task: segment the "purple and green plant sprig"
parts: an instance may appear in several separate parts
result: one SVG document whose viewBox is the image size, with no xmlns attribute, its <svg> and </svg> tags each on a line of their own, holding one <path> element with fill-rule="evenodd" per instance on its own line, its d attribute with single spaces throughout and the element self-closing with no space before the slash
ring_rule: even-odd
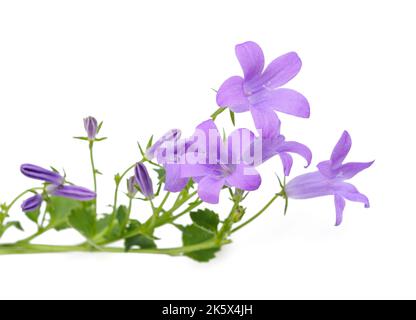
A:
<svg viewBox="0 0 416 320">
<path fill-rule="evenodd" d="M 231 236 L 256 220 L 279 198 L 284 199 L 284 214 L 290 199 L 306 199 L 331 195 L 334 200 L 337 226 L 342 223 L 346 200 L 363 203 L 365 207 L 369 207 L 369 200 L 352 184 L 346 181 L 371 166 L 374 162 L 356 162 L 344 163 L 352 144 L 350 133 L 344 131 L 328 160 L 320 162 L 317 166 L 317 171 L 290 178 L 295 155 L 302 157 L 308 168 L 312 161 L 312 153 L 306 145 L 286 139 L 281 133 L 282 127 L 279 112 L 302 118 L 310 118 L 310 102 L 300 93 L 284 86 L 299 73 L 302 63 L 298 55 L 291 52 L 279 57 L 266 66 L 262 49 L 255 42 L 246 42 L 236 46 L 236 54 L 243 71 L 243 76 L 233 76 L 226 80 L 216 92 L 217 110 L 210 119 L 199 123 L 191 136 L 183 138 L 180 130 L 172 129 L 156 141 L 151 136 L 144 149 L 139 142 L 139 160 L 114 177 L 115 186 L 114 197 L 107 213 L 97 213 L 98 191 L 97 176 L 103 174 L 97 169 L 94 157 L 94 144 L 107 139 L 99 136 L 103 123 L 99 123 L 93 116 L 84 119 L 85 136 L 75 138 L 87 142 L 92 175 L 91 190 L 68 181 L 66 175 L 53 168 L 48 169 L 32 164 L 21 164 L 21 173 L 40 184 L 21 193 L 8 203 L 0 204 L 0 239 L 11 227 L 23 231 L 22 223 L 11 217 L 25 217 L 36 225 L 36 232 L 13 243 L 0 243 L 0 254 L 23 254 L 69 252 L 93 252 L 167 254 L 173 256 L 186 256 L 201 262 L 210 261 L 223 246 L 231 243 Z M 249 215 L 244 202 L 250 193 L 258 190 L 263 182 L 257 167 L 278 156 L 283 164 L 283 179 L 277 178 L 272 198 L 256 213 Z M 227 137 L 219 131 L 215 122 L 218 116 L 228 109 L 232 125 L 236 126 L 236 115 L 245 112 L 251 112 L 256 133 L 244 128 L 238 128 Z M 70 245 L 36 244 L 41 236 L 52 230 L 59 231 L 72 228 L 86 239 L 82 244 Z M 161 247 L 158 228 L 172 225 L 181 235 L 182 245 L 172 248 Z M 219 203 L 223 192 L 228 193 L 231 204 L 228 214 L 214 212 L 208 205 Z M 120 197 L 124 185 L 125 201 Z M 20 204 L 21 212 L 15 211 L 16 204 Z"/>
</svg>

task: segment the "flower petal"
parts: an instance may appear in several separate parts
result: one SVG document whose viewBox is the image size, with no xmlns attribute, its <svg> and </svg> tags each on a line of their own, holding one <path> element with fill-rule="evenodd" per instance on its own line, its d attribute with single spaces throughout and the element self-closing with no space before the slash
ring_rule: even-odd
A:
<svg viewBox="0 0 416 320">
<path fill-rule="evenodd" d="M 293 159 L 291 155 L 287 153 L 284 152 L 279 154 L 280 157 L 282 162 L 285 176 L 289 176 L 293 165 Z"/>
<path fill-rule="evenodd" d="M 235 48 L 236 55 L 238 59 L 243 70 L 245 79 L 249 80 L 258 75 L 260 75 L 264 68 L 264 55 L 262 50 L 259 45 L 254 42 L 250 41 L 237 45 Z"/>
<path fill-rule="evenodd" d="M 249 102 L 244 92 L 243 85 L 244 79 L 238 76 L 234 76 L 226 80 L 221 86 L 217 93 L 216 100 L 218 106 L 223 107 L 227 107 L 234 112 L 239 113 L 244 112 L 249 110 Z"/>
<path fill-rule="evenodd" d="M 336 224 L 334 225 L 338 226 L 342 223 L 343 217 L 343 212 L 346 204 L 344 199 L 342 196 L 335 194 L 334 199 L 336 210 Z"/>
<path fill-rule="evenodd" d="M 305 159 L 307 163 L 307 167 L 309 166 L 312 160 L 312 153 L 310 149 L 307 146 L 297 142 L 293 141 L 287 141 L 283 143 L 282 143 L 280 147 L 278 148 L 278 152 L 295 153 L 299 155 Z"/>
<path fill-rule="evenodd" d="M 238 164 L 242 162 L 247 164 L 251 161 L 245 161 L 250 159 L 245 159 L 246 155 L 250 155 L 249 153 L 255 139 L 255 135 L 250 129 L 241 128 L 232 132 L 228 137 L 227 142 L 228 148 L 227 159 L 221 159 L 222 161 L 227 160 L 226 164 Z"/>
<path fill-rule="evenodd" d="M 181 176 L 180 165 L 178 164 L 167 164 L 165 166 L 164 165 L 166 174 L 165 181 L 165 190 L 171 192 L 178 192 L 182 191 L 185 187 L 189 180 L 189 178 L 182 178 Z"/>
<path fill-rule="evenodd" d="M 261 176 L 254 167 L 242 164 L 238 164 L 233 174 L 227 177 L 226 180 L 227 185 L 243 190 L 248 191 L 252 191 L 256 190 L 260 187 L 261 183 Z"/>
<path fill-rule="evenodd" d="M 285 188 L 287 196 L 294 199 L 306 199 L 324 196 L 335 195 L 334 188 L 331 184 L 326 177 L 325 177 L 319 172 L 314 172 L 301 175 L 296 177 L 287 183 Z"/>
<path fill-rule="evenodd" d="M 64 178 L 58 173 L 35 165 L 29 164 L 23 164 L 20 169 L 22 174 L 30 178 L 44 181 L 52 184 L 59 185 L 63 183 Z"/>
<path fill-rule="evenodd" d="M 298 74 L 302 66 L 302 62 L 296 52 L 290 52 L 277 58 L 268 65 L 261 78 L 261 80 L 265 86 L 271 89 L 275 89 L 282 86 L 288 82 Z"/>
<path fill-rule="evenodd" d="M 280 128 L 281 124 L 280 120 L 277 115 L 273 110 L 269 108 L 265 108 L 251 107 L 250 110 L 257 130 L 260 136 L 265 139 L 280 136 Z"/>
<path fill-rule="evenodd" d="M 332 164 L 333 168 L 338 168 L 340 167 L 351 149 L 352 143 L 351 137 L 347 131 L 344 131 L 341 137 L 337 143 L 333 151 L 330 159 L 331 159 Z"/>
<path fill-rule="evenodd" d="M 183 178 L 188 178 L 201 177 L 211 175 L 217 175 L 221 174 L 221 169 L 220 165 L 214 164 L 213 165 L 207 164 L 198 164 L 200 163 L 192 164 L 187 163 L 185 164 L 180 164 L 180 177 Z"/>
<path fill-rule="evenodd" d="M 188 148 L 188 153 L 187 158 L 191 154 L 197 155 L 200 160 L 200 162 L 204 159 L 203 163 L 216 163 L 220 159 L 221 149 L 223 144 L 221 135 L 213 120 L 207 120 L 198 125 L 192 137 L 193 144 Z"/>
<path fill-rule="evenodd" d="M 219 202 L 219 198 L 220 192 L 225 183 L 225 179 L 210 176 L 206 176 L 208 177 L 205 177 L 199 182 L 198 187 L 198 194 L 201 199 L 205 202 L 212 204 L 216 204 Z"/>
<path fill-rule="evenodd" d="M 333 163 L 329 160 L 325 161 L 323 161 L 318 164 L 317 167 L 320 173 L 327 177 L 328 178 L 333 178 L 337 175 L 338 171 L 338 170 L 333 169 L 332 164 Z"/>
<path fill-rule="evenodd" d="M 345 179 L 350 179 L 360 172 L 370 167 L 374 162 L 374 161 L 370 162 L 364 163 L 353 162 L 342 165 L 339 171 L 340 171 L 340 175 Z"/>
<path fill-rule="evenodd" d="M 360 202 L 364 204 L 366 208 L 369 208 L 370 206 L 369 200 L 365 195 L 360 193 L 355 186 L 349 183 L 344 182 L 340 182 L 335 185 L 334 186 L 336 190 L 336 193 L 340 195 L 348 200 L 356 202 Z"/>
<path fill-rule="evenodd" d="M 305 118 L 309 118 L 310 114 L 310 107 L 308 102 L 306 98 L 301 94 L 291 89 L 287 89 L 283 88 L 275 90 L 271 90 L 266 88 L 253 95 L 249 99 L 250 103 L 255 107 L 266 108 L 272 108 L 277 111 L 295 116 Z"/>
</svg>

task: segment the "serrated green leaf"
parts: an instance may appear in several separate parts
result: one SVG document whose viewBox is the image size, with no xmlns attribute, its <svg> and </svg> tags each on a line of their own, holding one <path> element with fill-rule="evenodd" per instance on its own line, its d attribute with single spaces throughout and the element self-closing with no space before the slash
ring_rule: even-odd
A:
<svg viewBox="0 0 416 320">
<path fill-rule="evenodd" d="M 214 233 L 209 231 L 204 228 L 199 227 L 199 226 L 194 224 L 192 225 L 186 226 L 183 230 L 182 238 L 184 246 L 194 245 L 202 243 L 213 239 L 215 235 Z M 197 261 L 202 262 L 207 262 L 214 258 L 215 258 L 215 253 L 219 251 L 219 248 L 214 248 L 192 252 L 185 254 L 187 256 Z"/>
<path fill-rule="evenodd" d="M 76 200 L 59 197 L 51 197 L 48 201 L 47 207 L 47 211 L 50 216 L 50 223 L 54 228 L 61 229 L 63 228 L 67 221 L 67 219 L 73 209 L 79 208 L 83 206 L 81 202 Z"/>
<path fill-rule="evenodd" d="M 207 209 L 201 209 L 190 213 L 191 218 L 194 223 L 195 224 L 203 228 L 213 232 L 216 233 L 217 231 L 220 220 L 219 215 L 214 212 L 214 211 Z"/>
<path fill-rule="evenodd" d="M 75 229 L 87 238 L 90 239 L 96 234 L 96 215 L 92 207 L 85 207 L 73 209 L 71 213 L 68 218 L 68 223 Z"/>
<path fill-rule="evenodd" d="M 122 205 L 118 208 L 117 213 L 117 215 L 116 215 L 118 223 L 120 226 L 120 227 L 124 229 L 128 222 L 129 216 L 128 209 L 126 206 Z"/>
<path fill-rule="evenodd" d="M 131 237 L 125 239 L 125 250 L 128 251 L 133 247 L 136 246 L 140 248 L 141 249 L 149 249 L 156 248 L 157 246 L 154 240 L 150 237 L 142 234 L 138 234 L 138 235 Z M 140 222 L 136 221 L 137 220 L 132 220 L 129 225 L 126 232 L 129 233 L 139 230 L 141 226 Z"/>
</svg>

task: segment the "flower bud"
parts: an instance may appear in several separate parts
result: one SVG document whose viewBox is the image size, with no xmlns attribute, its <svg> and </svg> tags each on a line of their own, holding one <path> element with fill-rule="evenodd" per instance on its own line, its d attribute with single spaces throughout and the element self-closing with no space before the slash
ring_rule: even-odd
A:
<svg viewBox="0 0 416 320">
<path fill-rule="evenodd" d="M 135 168 L 135 178 L 141 192 L 145 197 L 150 199 L 153 198 L 154 194 L 152 181 L 147 170 L 147 169 L 143 163 L 138 163 Z"/>
<path fill-rule="evenodd" d="M 40 207 L 42 203 L 43 199 L 41 195 L 37 194 L 36 194 L 31 197 L 23 201 L 22 205 L 21 206 L 23 212 L 30 212 L 34 211 Z"/>
<path fill-rule="evenodd" d="M 98 123 L 96 119 L 95 118 L 90 116 L 84 119 L 84 126 L 87 133 L 88 139 L 92 141 L 93 140 L 94 140 L 97 134 L 98 127 Z"/>
<path fill-rule="evenodd" d="M 69 185 L 65 186 L 61 185 L 62 186 L 50 186 L 47 190 L 51 195 L 56 196 L 82 201 L 87 201 L 94 200 L 96 197 L 96 193 L 86 188 L 77 186 Z"/>
<path fill-rule="evenodd" d="M 127 194 L 129 198 L 134 198 L 137 193 L 138 190 L 136 184 L 136 180 L 135 176 L 133 176 L 128 179 L 127 180 Z"/>
<path fill-rule="evenodd" d="M 176 141 L 181 137 L 181 131 L 178 129 L 172 129 L 165 134 L 149 148 L 146 152 L 146 157 L 149 159 L 153 159 L 155 156 L 155 154 L 162 145 L 167 142 Z"/>
<path fill-rule="evenodd" d="M 64 179 L 59 173 L 49 170 L 43 168 L 35 165 L 29 164 L 23 164 L 21 167 L 21 173 L 30 178 L 45 181 L 45 182 L 53 184 L 58 185 L 62 184 Z"/>
</svg>

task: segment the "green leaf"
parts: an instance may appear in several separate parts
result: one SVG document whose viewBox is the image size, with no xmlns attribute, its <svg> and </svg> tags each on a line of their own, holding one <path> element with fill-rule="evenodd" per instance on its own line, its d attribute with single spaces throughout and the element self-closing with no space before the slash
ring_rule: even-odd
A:
<svg viewBox="0 0 416 320">
<path fill-rule="evenodd" d="M 194 245 L 202 243 L 213 239 L 215 235 L 214 233 L 202 228 L 197 225 L 193 224 L 193 225 L 186 226 L 183 230 L 182 238 L 184 246 Z M 202 262 L 207 262 L 214 258 L 215 258 L 215 253 L 219 251 L 219 248 L 214 248 L 192 252 L 185 254 L 187 256 L 197 261 Z"/>
<path fill-rule="evenodd" d="M 216 233 L 218 228 L 219 222 L 220 222 L 219 215 L 214 212 L 213 211 L 208 209 L 203 209 L 205 210 L 201 210 L 195 211 L 190 213 L 191 218 L 194 223 L 195 224 L 209 231 Z"/>
<path fill-rule="evenodd" d="M 5 229 L 3 230 L 6 230 L 12 227 L 13 227 L 21 231 L 24 231 L 23 227 L 21 226 L 20 222 L 16 221 L 10 221 L 12 222 L 8 222 L 4 227 Z"/>
<path fill-rule="evenodd" d="M 158 184 L 161 184 L 165 182 L 166 176 L 166 172 L 164 168 L 158 168 L 153 170 L 157 173 L 158 177 Z"/>
<path fill-rule="evenodd" d="M 153 144 L 153 140 L 154 136 L 152 135 L 149 140 L 146 146 L 146 149 L 149 149 Z"/>
<path fill-rule="evenodd" d="M 93 238 L 96 233 L 96 216 L 95 212 L 92 207 L 86 207 L 80 208 L 73 209 L 71 213 L 68 218 L 68 221 L 71 226 L 87 238 L 89 239 Z"/>
<path fill-rule="evenodd" d="M 235 113 L 234 112 L 230 110 L 230 115 L 231 121 L 234 127 L 236 124 L 235 117 Z"/>
<path fill-rule="evenodd" d="M 37 224 L 39 219 L 40 214 L 40 210 L 39 208 L 33 211 L 29 212 L 27 212 L 25 213 L 28 218 L 28 219 Z"/>
<path fill-rule="evenodd" d="M 139 150 L 143 158 L 144 156 L 145 158 L 145 152 L 142 148 L 139 142 L 137 142 Z"/>
<path fill-rule="evenodd" d="M 154 240 L 150 237 L 142 234 L 138 234 L 138 235 L 131 237 L 125 239 L 125 248 L 126 252 L 130 250 L 132 247 L 136 246 L 140 248 L 141 249 L 152 249 L 157 247 L 157 246 Z M 137 221 L 133 219 L 127 229 L 127 233 L 130 233 L 135 231 L 139 231 L 141 226 L 140 222 Z"/>
<path fill-rule="evenodd" d="M 88 137 L 73 137 L 73 138 L 78 140 L 89 141 Z"/>
<path fill-rule="evenodd" d="M 83 206 L 82 202 L 76 200 L 59 197 L 51 197 L 48 201 L 47 207 L 47 211 L 50 216 L 50 223 L 54 228 L 58 229 L 62 229 L 65 225 L 67 221 L 68 216 L 70 215 L 72 210 L 79 208 Z"/>
<path fill-rule="evenodd" d="M 127 225 L 129 218 L 128 208 L 126 206 L 122 205 L 118 208 L 117 213 L 117 215 L 116 215 L 118 223 L 121 226 L 119 227 L 125 228 L 126 224 Z"/>
</svg>

